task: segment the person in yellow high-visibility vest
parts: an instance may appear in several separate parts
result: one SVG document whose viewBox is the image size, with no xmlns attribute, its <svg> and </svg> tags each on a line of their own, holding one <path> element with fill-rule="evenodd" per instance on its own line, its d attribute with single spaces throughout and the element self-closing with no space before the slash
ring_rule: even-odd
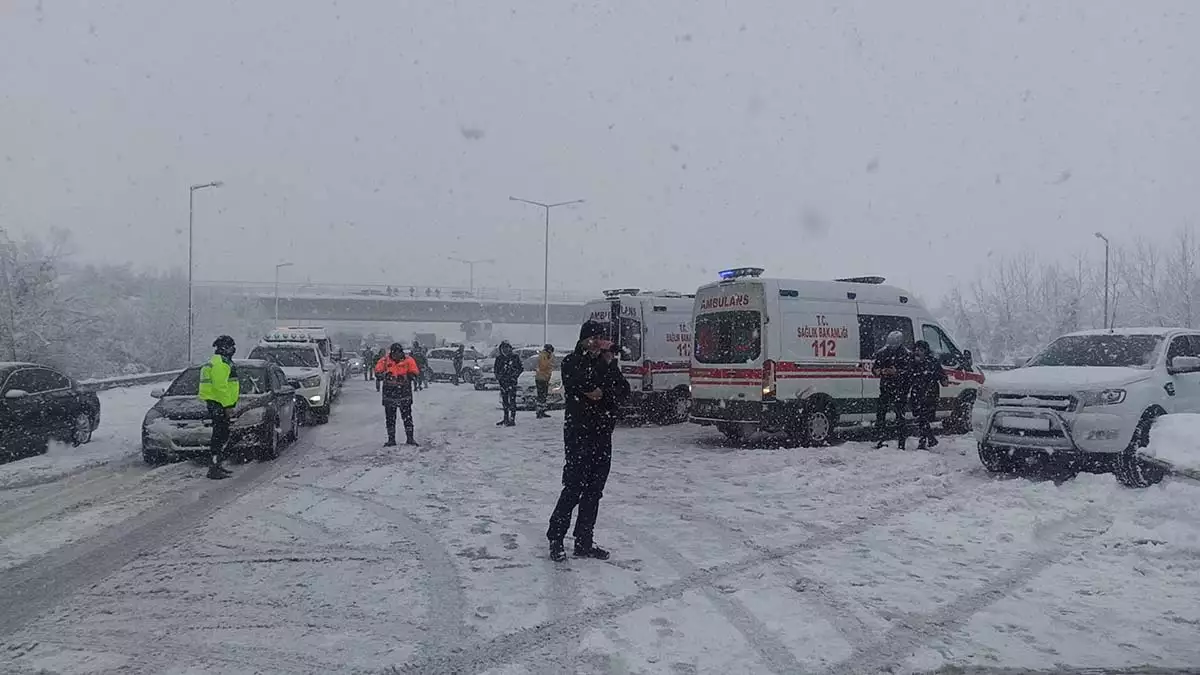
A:
<svg viewBox="0 0 1200 675">
<path fill-rule="evenodd" d="M 230 410 L 237 405 L 240 395 L 240 384 L 233 360 L 236 349 L 235 341 L 229 335 L 222 335 L 214 341 L 215 354 L 208 363 L 201 367 L 199 382 L 199 398 L 206 403 L 212 424 L 212 436 L 210 446 L 210 463 L 207 476 L 211 479 L 218 480 L 229 477 L 230 471 L 221 466 L 225 447 L 230 437 Z"/>
</svg>

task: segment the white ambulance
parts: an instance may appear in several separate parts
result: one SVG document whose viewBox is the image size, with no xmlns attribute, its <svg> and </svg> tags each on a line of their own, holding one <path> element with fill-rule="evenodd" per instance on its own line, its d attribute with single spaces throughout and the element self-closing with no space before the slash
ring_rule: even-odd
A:
<svg viewBox="0 0 1200 675">
<path fill-rule="evenodd" d="M 692 422 L 714 426 L 732 439 L 756 430 L 790 433 L 807 446 L 828 442 L 837 426 L 874 421 L 880 381 L 871 374 L 872 357 L 891 332 L 900 330 L 910 348 L 916 339 L 926 340 L 946 371 L 951 384 L 942 388 L 937 415 L 949 433 L 969 432 L 971 409 L 984 377 L 973 365 L 970 352 L 960 350 L 929 313 L 903 289 L 885 285 L 879 276 L 826 281 L 761 278 L 761 268 L 741 268 L 722 272 L 720 281 L 699 288 L 694 299 L 695 342 L 691 360 Z"/>
<path fill-rule="evenodd" d="M 631 288 L 605 291 L 605 299 L 589 302 L 585 307 L 585 319 L 601 323 L 607 327 L 608 337 L 622 347 L 620 367 L 631 387 L 632 394 L 625 411 L 627 415 L 659 423 L 682 422 L 688 420 L 689 400 L 689 372 L 691 361 L 693 296 L 671 291 L 644 291 Z"/>
</svg>

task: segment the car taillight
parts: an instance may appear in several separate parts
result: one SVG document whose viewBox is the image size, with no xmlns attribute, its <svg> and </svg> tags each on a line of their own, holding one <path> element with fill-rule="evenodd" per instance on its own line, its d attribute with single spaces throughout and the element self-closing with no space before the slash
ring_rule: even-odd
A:
<svg viewBox="0 0 1200 675">
<path fill-rule="evenodd" d="M 643 391 L 651 391 L 653 388 L 653 383 L 652 362 L 648 360 L 643 361 L 642 378 L 642 387 Z"/>
<path fill-rule="evenodd" d="M 768 359 L 763 363 L 762 394 L 763 401 L 770 400 L 774 400 L 776 395 L 776 365 L 774 361 Z"/>
</svg>

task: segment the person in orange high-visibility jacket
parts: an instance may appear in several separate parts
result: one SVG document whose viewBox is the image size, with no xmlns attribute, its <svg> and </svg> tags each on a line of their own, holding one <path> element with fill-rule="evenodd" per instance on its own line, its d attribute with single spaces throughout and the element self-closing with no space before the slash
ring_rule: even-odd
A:
<svg viewBox="0 0 1200 675">
<path fill-rule="evenodd" d="M 406 444 L 414 446 L 418 445 L 414 439 L 414 426 L 412 413 L 413 393 L 413 381 L 420 372 L 415 360 L 404 352 L 403 347 L 400 343 L 394 343 L 390 346 L 388 354 L 378 361 L 375 367 L 376 379 L 381 383 L 382 403 L 384 407 L 388 438 L 385 447 L 396 446 L 396 411 L 400 410 L 406 434 Z"/>
</svg>

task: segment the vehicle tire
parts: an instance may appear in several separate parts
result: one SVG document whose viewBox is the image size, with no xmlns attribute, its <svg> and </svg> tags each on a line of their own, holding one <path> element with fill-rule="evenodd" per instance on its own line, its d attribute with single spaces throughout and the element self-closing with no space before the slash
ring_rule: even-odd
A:
<svg viewBox="0 0 1200 675">
<path fill-rule="evenodd" d="M 274 423 L 269 429 L 269 437 L 263 445 L 258 448 L 257 457 L 258 461 L 271 461 L 277 459 L 280 453 L 281 438 L 284 432 Z"/>
<path fill-rule="evenodd" d="M 72 445 L 76 447 L 91 442 L 93 430 L 92 418 L 87 412 L 80 412 L 73 418 L 68 436 Z"/>
<path fill-rule="evenodd" d="M 299 429 L 301 423 L 299 409 L 296 405 L 293 404 L 289 430 L 286 440 L 289 444 L 298 441 Z"/>
<path fill-rule="evenodd" d="M 656 417 L 656 422 L 661 425 L 671 425 L 688 421 L 690 410 L 690 396 L 685 392 L 676 390 L 668 393 L 662 397 L 661 403 L 652 408 L 652 412 Z"/>
<path fill-rule="evenodd" d="M 818 447 L 830 444 L 833 439 L 837 421 L 836 415 L 829 405 L 822 402 L 815 402 L 806 406 L 800 416 L 797 432 L 798 439 L 803 447 Z"/>
<path fill-rule="evenodd" d="M 482 383 L 477 381 L 474 385 L 474 389 L 477 391 L 486 391 L 487 387 L 483 384 Z"/>
<path fill-rule="evenodd" d="M 971 433 L 971 415 L 976 396 L 975 392 L 970 392 L 961 396 L 957 401 L 949 417 L 944 421 L 942 426 L 944 433 L 952 435 L 959 435 Z"/>
<path fill-rule="evenodd" d="M 1011 455 L 1008 450 L 980 443 L 978 446 L 978 453 L 981 463 L 988 472 L 994 474 L 1010 474 L 1015 472 L 1017 467 L 1017 463 Z"/>
<path fill-rule="evenodd" d="M 1113 469 L 1114 476 L 1123 486 L 1131 488 L 1146 488 L 1161 482 L 1167 471 L 1159 466 L 1146 461 L 1137 456 L 1137 451 L 1148 445 L 1153 424 L 1159 414 L 1148 411 L 1140 420 L 1129 446 L 1115 458 Z"/>
<path fill-rule="evenodd" d="M 718 424 L 717 427 L 720 432 L 731 442 L 738 442 L 742 440 L 744 434 L 741 425 L 737 424 Z"/>
</svg>

